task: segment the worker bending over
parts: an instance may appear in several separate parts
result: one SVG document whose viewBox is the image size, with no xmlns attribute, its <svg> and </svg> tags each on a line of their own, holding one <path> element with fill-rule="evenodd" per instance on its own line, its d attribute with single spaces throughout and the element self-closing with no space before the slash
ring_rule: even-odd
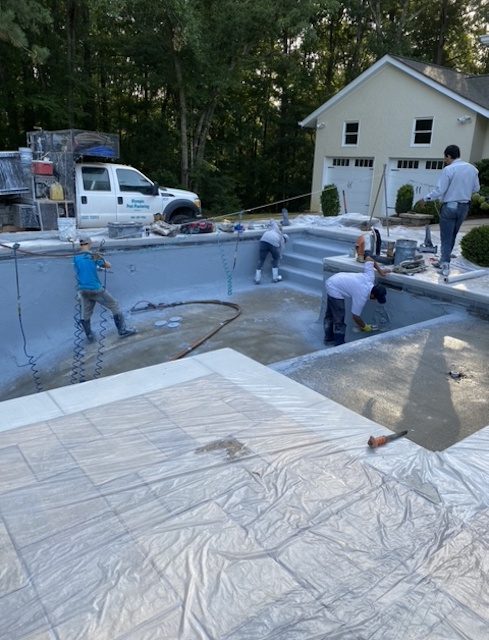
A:
<svg viewBox="0 0 489 640">
<path fill-rule="evenodd" d="M 330 276 L 326 282 L 327 304 L 326 314 L 324 319 L 325 343 L 334 342 L 336 346 L 343 344 L 345 340 L 346 325 L 345 320 L 345 298 L 351 298 L 351 305 L 352 317 L 357 326 L 364 332 L 371 332 L 373 329 L 372 325 L 366 324 L 360 316 L 368 299 L 375 300 L 381 304 L 386 303 L 386 289 L 383 285 L 375 284 L 375 270 L 382 276 L 386 276 L 391 270 L 382 269 L 372 258 L 366 256 L 362 273 L 341 272 Z"/>
</svg>

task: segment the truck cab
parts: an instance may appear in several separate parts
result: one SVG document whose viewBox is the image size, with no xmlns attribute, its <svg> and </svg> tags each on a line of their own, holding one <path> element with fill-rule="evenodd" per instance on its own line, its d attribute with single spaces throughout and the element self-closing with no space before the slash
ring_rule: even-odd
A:
<svg viewBox="0 0 489 640">
<path fill-rule="evenodd" d="M 153 222 L 155 214 L 160 214 L 166 222 L 177 224 L 201 217 L 201 204 L 197 194 L 186 190 L 162 188 L 133 167 L 127 165 L 99 162 L 83 162 L 75 163 L 75 206 L 79 228 L 105 227 L 110 222 L 139 222 L 145 224 Z"/>
</svg>

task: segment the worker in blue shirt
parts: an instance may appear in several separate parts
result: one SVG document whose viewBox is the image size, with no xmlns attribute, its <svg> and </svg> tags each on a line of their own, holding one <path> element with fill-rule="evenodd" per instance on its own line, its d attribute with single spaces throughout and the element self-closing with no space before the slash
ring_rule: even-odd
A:
<svg viewBox="0 0 489 640">
<path fill-rule="evenodd" d="M 101 257 L 91 253 L 91 239 L 85 235 L 79 238 L 80 252 L 74 258 L 74 266 L 82 309 L 82 317 L 81 322 L 89 343 L 95 339 L 91 329 L 91 318 L 96 302 L 110 310 L 120 337 L 127 337 L 135 334 L 136 330 L 128 329 L 118 303 L 103 287 L 98 277 L 97 268 L 111 269 L 111 264 Z"/>
<path fill-rule="evenodd" d="M 449 276 L 451 254 L 454 246 L 457 234 L 469 210 L 472 195 L 480 190 L 480 186 L 477 168 L 471 164 L 460 159 L 460 148 L 456 145 L 448 145 L 444 152 L 444 162 L 445 166 L 436 187 L 419 201 L 422 206 L 426 201 L 441 200 L 442 204 L 439 215 L 440 223 L 441 259 L 435 266 L 441 269 L 444 276 Z"/>
</svg>

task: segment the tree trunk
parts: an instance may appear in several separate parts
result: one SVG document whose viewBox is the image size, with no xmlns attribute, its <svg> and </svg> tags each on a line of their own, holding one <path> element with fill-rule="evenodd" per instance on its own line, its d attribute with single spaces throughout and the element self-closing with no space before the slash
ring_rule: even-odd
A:
<svg viewBox="0 0 489 640">
<path fill-rule="evenodd" d="M 187 118 L 187 106 L 186 95 L 184 87 L 182 70 L 180 61 L 176 52 L 174 52 L 174 63 L 177 82 L 179 103 L 180 107 L 180 123 L 181 145 L 181 182 L 184 188 L 189 188 L 189 177 L 190 173 L 189 162 L 188 125 Z"/>
</svg>

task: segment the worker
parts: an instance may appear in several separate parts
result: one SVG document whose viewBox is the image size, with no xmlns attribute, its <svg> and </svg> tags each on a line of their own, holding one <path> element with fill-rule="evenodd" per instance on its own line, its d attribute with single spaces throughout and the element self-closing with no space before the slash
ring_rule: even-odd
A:
<svg viewBox="0 0 489 640">
<path fill-rule="evenodd" d="M 82 314 L 81 324 L 85 332 L 88 341 L 93 343 L 94 337 L 91 328 L 91 318 L 95 304 L 98 303 L 112 312 L 115 325 L 120 337 L 127 337 L 136 334 L 135 330 L 126 328 L 125 320 L 117 301 L 107 292 L 100 282 L 97 272 L 97 268 L 110 269 L 111 265 L 99 254 L 93 254 L 91 251 L 92 241 L 87 235 L 79 238 L 80 252 L 74 256 L 74 266 L 79 294 L 81 300 Z"/>
<path fill-rule="evenodd" d="M 272 279 L 274 283 L 280 282 L 282 278 L 279 274 L 279 263 L 282 251 L 286 241 L 288 240 L 288 236 L 282 232 L 281 224 L 272 219 L 269 221 L 267 229 L 261 237 L 259 247 L 259 258 L 257 268 L 255 274 L 255 284 L 260 284 L 262 273 L 262 267 L 269 253 L 271 255 L 272 263 Z"/>
<path fill-rule="evenodd" d="M 480 190 L 478 171 L 475 166 L 460 159 L 460 148 L 456 145 L 448 145 L 444 152 L 444 162 L 445 166 L 442 171 L 436 187 L 425 196 L 417 202 L 423 207 L 426 201 L 441 200 L 442 204 L 439 215 L 440 223 L 441 257 L 439 262 L 433 265 L 442 270 L 443 277 L 449 275 L 451 257 L 457 234 L 469 210 L 472 195 Z"/>
<path fill-rule="evenodd" d="M 363 332 L 371 332 L 376 329 L 373 325 L 365 323 L 361 316 L 364 307 L 369 299 L 374 300 L 384 305 L 386 301 L 386 289 L 383 285 L 375 283 L 375 270 L 382 276 L 386 276 L 391 270 L 381 268 L 371 257 L 367 256 L 364 263 L 363 272 L 359 273 L 340 272 L 329 277 L 326 282 L 327 306 L 324 322 L 324 340 L 325 344 L 332 342 L 337 346 L 344 343 L 346 330 L 345 317 L 345 298 L 351 299 L 351 309 L 353 321 Z"/>
<path fill-rule="evenodd" d="M 368 255 L 372 253 L 371 249 L 372 241 L 372 224 L 369 222 L 362 222 L 360 228 L 362 233 L 357 239 L 355 244 L 356 258 L 358 262 L 364 262 L 365 258 L 365 252 L 368 251 Z"/>
</svg>

